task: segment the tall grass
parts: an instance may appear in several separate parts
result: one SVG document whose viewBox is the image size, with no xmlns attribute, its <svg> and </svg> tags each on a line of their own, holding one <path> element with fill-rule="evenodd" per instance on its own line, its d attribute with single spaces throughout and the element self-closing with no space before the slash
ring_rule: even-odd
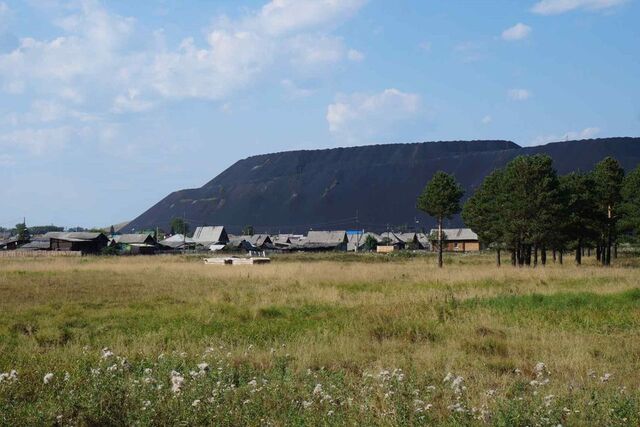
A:
<svg viewBox="0 0 640 427">
<path fill-rule="evenodd" d="M 618 267 L 555 265 L 534 269 L 495 268 L 489 255 L 450 256 L 446 269 L 436 269 L 432 256 L 320 255 L 280 256 L 266 266 L 205 266 L 195 256 L 0 260 L 0 373 L 6 373 L 0 383 L 0 423 L 5 425 L 32 424 L 93 425 L 168 424 L 257 425 L 314 424 L 585 425 L 638 425 L 640 421 L 640 339 L 640 288 L 637 259 L 621 258 Z M 539 361 L 545 363 L 543 372 L 533 369 Z M 48 372 L 54 376 L 45 384 Z"/>
</svg>

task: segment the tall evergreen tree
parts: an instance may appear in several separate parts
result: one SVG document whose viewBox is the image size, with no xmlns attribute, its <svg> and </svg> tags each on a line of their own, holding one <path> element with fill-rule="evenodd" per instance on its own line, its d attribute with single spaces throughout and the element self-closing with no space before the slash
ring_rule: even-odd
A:
<svg viewBox="0 0 640 427">
<path fill-rule="evenodd" d="M 464 193 L 463 189 L 453 176 L 438 170 L 427 184 L 417 201 L 417 208 L 431 216 L 437 219 L 438 227 L 438 266 L 442 268 L 443 264 L 442 254 L 443 250 L 443 245 L 442 228 L 444 219 L 448 219 L 461 211 L 460 201 Z"/>
<path fill-rule="evenodd" d="M 611 249 L 616 233 L 616 225 L 620 213 L 618 212 L 622 198 L 621 190 L 624 178 L 624 171 L 618 161 L 611 157 L 607 157 L 596 165 L 593 172 L 596 189 L 601 212 L 606 216 L 602 233 L 602 245 L 604 249 L 604 254 L 600 253 L 603 265 L 610 265 L 611 261 Z"/>
<path fill-rule="evenodd" d="M 625 177 L 621 191 L 622 199 L 621 211 L 622 215 L 621 221 L 622 223 L 622 229 L 636 235 L 636 236 L 640 235 L 640 165 Z"/>
<path fill-rule="evenodd" d="M 560 182 L 565 198 L 566 203 L 564 207 L 564 211 L 559 222 L 561 225 L 563 239 L 573 242 L 575 246 L 575 258 L 576 264 L 580 265 L 582 261 L 582 252 L 585 242 L 598 238 L 598 229 L 597 224 L 602 222 L 598 209 L 598 203 L 594 180 L 591 174 L 570 173 L 570 174 L 560 177 Z"/>
<path fill-rule="evenodd" d="M 562 211 L 562 199 L 557 174 L 552 165 L 552 159 L 546 155 L 518 156 L 506 166 L 503 178 L 503 189 L 504 193 L 502 206 L 505 240 L 511 243 L 518 265 L 530 265 L 532 256 L 540 248 L 546 249 L 546 244 L 550 242 L 556 232 L 557 219 Z"/>
<path fill-rule="evenodd" d="M 464 205 L 462 212 L 462 217 L 466 226 L 474 230 L 478 235 L 480 241 L 496 250 L 496 262 L 497 266 L 501 266 L 501 250 L 504 244 L 504 221 L 502 207 L 505 195 L 503 188 L 504 182 L 504 171 L 500 169 L 494 171 L 486 177 L 481 185 Z"/>
</svg>

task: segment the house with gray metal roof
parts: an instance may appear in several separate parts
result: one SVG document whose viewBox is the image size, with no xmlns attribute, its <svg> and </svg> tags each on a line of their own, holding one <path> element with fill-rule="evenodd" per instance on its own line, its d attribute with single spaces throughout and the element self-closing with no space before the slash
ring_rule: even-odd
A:
<svg viewBox="0 0 640 427">
<path fill-rule="evenodd" d="M 482 249 L 480 242 L 476 233 L 468 228 L 456 228 L 452 229 L 443 229 L 443 251 L 454 252 L 461 252 L 478 251 Z M 436 252 L 438 245 L 437 237 L 432 243 L 432 250 Z M 431 238 L 438 236 L 438 229 L 432 229 L 430 233 Z"/>
<path fill-rule="evenodd" d="M 213 244 L 225 244 L 230 240 L 223 226 L 200 226 L 202 227 L 197 227 L 193 235 L 193 241 L 197 244 L 205 246 L 209 246 Z"/>
<path fill-rule="evenodd" d="M 292 245 L 291 248 L 296 250 L 311 251 L 328 251 L 332 250 L 339 251 L 347 251 L 348 239 L 347 234 L 345 230 L 337 230 L 335 231 L 309 231 L 307 237 Z"/>
</svg>

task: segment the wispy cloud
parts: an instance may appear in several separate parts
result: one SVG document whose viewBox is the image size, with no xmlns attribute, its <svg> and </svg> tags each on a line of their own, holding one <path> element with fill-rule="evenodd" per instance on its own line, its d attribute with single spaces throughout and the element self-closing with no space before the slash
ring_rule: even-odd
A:
<svg viewBox="0 0 640 427">
<path fill-rule="evenodd" d="M 518 23 L 513 26 L 503 31 L 501 35 L 502 39 L 508 41 L 514 41 L 521 40 L 528 37 L 532 31 L 531 27 L 522 23 Z"/>
<path fill-rule="evenodd" d="M 598 11 L 613 8 L 621 5 L 627 2 L 627 0 L 541 0 L 534 4 L 531 10 L 534 13 L 542 15 L 555 15 L 577 10 Z"/>
<path fill-rule="evenodd" d="M 532 94 L 529 90 L 525 89 L 510 89 L 507 93 L 508 97 L 513 100 L 518 101 L 524 101 L 529 99 L 532 95 Z"/>
<path fill-rule="evenodd" d="M 365 138 L 369 138 L 397 123 L 413 117 L 421 110 L 421 98 L 418 94 L 403 92 L 394 88 L 390 88 L 379 93 L 371 94 L 354 93 L 349 95 L 338 95 L 334 103 L 328 105 L 326 117 L 330 132 L 339 138 L 354 142 Z"/>
<path fill-rule="evenodd" d="M 589 127 L 579 131 L 570 131 L 565 133 L 561 135 L 554 134 L 550 135 L 539 136 L 533 140 L 533 145 L 539 145 L 548 143 L 561 141 L 568 140 L 577 140 L 594 138 L 600 133 L 600 129 L 597 127 Z"/>
</svg>

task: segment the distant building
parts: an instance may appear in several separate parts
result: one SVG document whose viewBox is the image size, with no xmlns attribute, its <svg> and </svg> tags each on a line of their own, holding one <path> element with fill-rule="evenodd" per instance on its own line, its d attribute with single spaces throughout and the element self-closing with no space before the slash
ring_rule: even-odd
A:
<svg viewBox="0 0 640 427">
<path fill-rule="evenodd" d="M 44 235 L 42 239 L 50 241 L 50 250 L 59 251 L 79 251 L 85 254 L 95 254 L 99 253 L 108 246 L 109 239 L 103 232 L 49 232 Z"/>
<path fill-rule="evenodd" d="M 429 236 L 424 233 L 416 233 L 416 236 L 420 245 L 422 249 L 429 250 L 431 250 L 432 245 L 429 239 Z"/>
<path fill-rule="evenodd" d="M 392 232 L 385 232 L 380 234 L 379 246 L 393 246 L 396 250 L 405 248 L 405 243 L 403 239 L 396 233 Z"/>
<path fill-rule="evenodd" d="M 413 250 L 421 249 L 425 249 L 421 245 L 415 232 L 406 232 L 404 233 L 397 233 L 398 238 L 403 241 L 406 249 L 415 249 Z"/>
<path fill-rule="evenodd" d="M 178 250 L 187 249 L 191 249 L 195 248 L 196 244 L 194 240 L 181 234 L 174 234 L 174 235 L 159 242 L 158 243 L 162 248 Z"/>
<path fill-rule="evenodd" d="M 296 244 L 292 245 L 292 249 L 307 251 L 347 251 L 348 239 L 346 231 L 342 230 L 336 231 L 309 231 L 307 237 Z"/>
<path fill-rule="evenodd" d="M 124 253 L 148 255 L 154 254 L 157 246 L 157 242 L 152 233 L 141 233 L 137 234 L 131 234 L 113 235 L 112 244 L 120 248 Z"/>
<path fill-rule="evenodd" d="M 229 238 L 223 226 L 204 226 L 200 227 L 197 227 L 193 235 L 193 240 L 196 244 L 205 246 L 209 246 L 215 244 L 225 244 L 229 242 Z"/>
<path fill-rule="evenodd" d="M 443 237 L 443 251 L 452 252 L 462 252 L 479 251 L 481 247 L 477 234 L 470 229 L 466 228 L 458 228 L 454 229 L 443 229 L 444 236 Z M 438 243 L 437 239 L 438 231 L 437 229 L 432 229 L 430 235 L 431 237 L 435 236 L 436 238 L 432 243 L 432 251 L 438 251 Z"/>
<path fill-rule="evenodd" d="M 365 245 L 368 237 L 372 237 L 377 243 L 380 241 L 380 236 L 374 233 L 370 232 L 364 232 L 366 233 L 354 234 L 348 234 L 348 242 L 347 251 L 354 251 L 360 251 L 367 250 Z"/>
<path fill-rule="evenodd" d="M 273 247 L 273 243 L 270 236 L 266 234 L 255 234 L 250 236 L 240 236 L 242 237 L 246 237 L 249 242 L 256 247 L 260 249 L 264 249 L 268 248 Z"/>
<path fill-rule="evenodd" d="M 22 239 L 17 236 L 13 236 L 4 240 L 0 240 L 0 250 L 15 250 L 19 248 L 21 246 L 29 242 L 31 240 L 26 239 Z"/>
</svg>

